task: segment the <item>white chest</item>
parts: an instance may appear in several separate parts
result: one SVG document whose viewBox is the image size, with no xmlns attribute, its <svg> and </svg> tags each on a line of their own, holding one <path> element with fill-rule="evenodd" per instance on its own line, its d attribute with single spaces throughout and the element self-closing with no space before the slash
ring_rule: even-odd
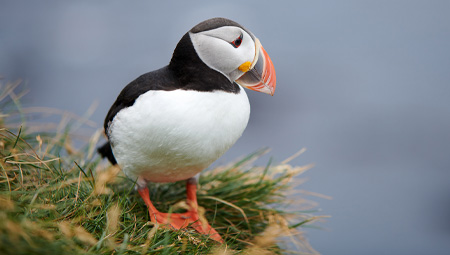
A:
<svg viewBox="0 0 450 255">
<path fill-rule="evenodd" d="M 218 91 L 212 92 L 202 92 L 181 90 L 169 91 L 150 91 L 140 96 L 133 105 L 120 111 L 115 117 L 110 128 L 110 138 L 113 145 L 113 153 L 119 165 L 130 178 L 141 177 L 149 181 L 158 182 L 170 182 L 190 178 L 208 166 L 217 159 L 233 145 L 242 134 L 247 124 L 250 112 L 249 102 L 245 91 L 241 88 L 240 93 L 236 94 Z"/>
</svg>

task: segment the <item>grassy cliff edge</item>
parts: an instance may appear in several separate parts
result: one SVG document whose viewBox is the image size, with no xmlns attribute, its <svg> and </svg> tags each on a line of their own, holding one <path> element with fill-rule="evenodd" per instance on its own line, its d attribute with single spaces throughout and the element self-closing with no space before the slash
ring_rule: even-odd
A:
<svg viewBox="0 0 450 255">
<path fill-rule="evenodd" d="M 101 133 L 96 131 L 78 150 L 71 145 L 71 124 L 50 132 L 34 132 L 25 122 L 27 117 L 18 102 L 18 96 L 14 94 L 15 85 L 11 83 L 0 87 L 0 254 L 184 254 L 275 254 L 286 253 L 317 254 L 302 236 L 300 229 L 319 217 L 312 216 L 311 206 L 304 200 L 292 200 L 287 197 L 298 182 L 295 177 L 310 167 L 293 167 L 286 162 L 259 167 L 252 166 L 252 162 L 267 151 L 261 150 L 233 163 L 203 172 L 199 182 L 198 201 L 204 216 L 226 241 L 221 245 L 189 229 L 176 231 L 150 223 L 147 209 L 135 190 L 133 181 L 125 178 L 119 169 L 104 162 L 94 152 Z M 149 185 L 150 195 L 156 207 L 162 211 L 179 211 L 185 208 L 184 182 Z"/>
</svg>

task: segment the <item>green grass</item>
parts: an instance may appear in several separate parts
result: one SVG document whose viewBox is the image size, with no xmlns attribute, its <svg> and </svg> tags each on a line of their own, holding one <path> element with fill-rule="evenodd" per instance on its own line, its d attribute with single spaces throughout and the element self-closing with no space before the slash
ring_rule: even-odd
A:
<svg viewBox="0 0 450 255">
<path fill-rule="evenodd" d="M 305 171 L 308 167 L 294 167 L 287 164 L 269 164 L 264 167 L 252 167 L 251 163 L 267 151 L 261 150 L 227 166 L 219 167 L 204 172 L 199 180 L 198 203 L 204 210 L 204 215 L 210 223 L 224 237 L 225 243 L 221 245 L 196 232 L 189 228 L 177 231 L 154 225 L 149 221 L 148 210 L 134 188 L 134 183 L 123 176 L 120 170 L 103 161 L 94 153 L 99 136 L 95 134 L 77 150 L 71 148 L 71 122 L 60 131 L 32 132 L 20 106 L 13 84 L 0 85 L 0 194 L 0 254 L 217 254 L 270 254 L 291 253 L 312 254 L 316 253 L 302 237 L 300 229 L 317 218 L 304 211 L 292 211 L 294 201 L 286 197 L 296 184 L 295 176 Z M 178 210 L 180 202 L 185 200 L 185 182 L 149 185 L 151 199 L 160 211 Z M 297 251 L 288 251 L 280 244 L 283 240 Z"/>
</svg>

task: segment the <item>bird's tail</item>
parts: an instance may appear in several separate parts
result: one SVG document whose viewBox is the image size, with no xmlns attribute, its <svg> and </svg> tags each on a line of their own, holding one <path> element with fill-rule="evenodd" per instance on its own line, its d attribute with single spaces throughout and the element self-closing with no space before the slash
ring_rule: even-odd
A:
<svg viewBox="0 0 450 255">
<path fill-rule="evenodd" d="M 110 164 L 116 165 L 117 163 L 117 162 L 113 154 L 110 142 L 109 141 L 97 149 L 98 153 L 103 157 L 101 158 L 106 158 L 112 163 Z"/>
</svg>

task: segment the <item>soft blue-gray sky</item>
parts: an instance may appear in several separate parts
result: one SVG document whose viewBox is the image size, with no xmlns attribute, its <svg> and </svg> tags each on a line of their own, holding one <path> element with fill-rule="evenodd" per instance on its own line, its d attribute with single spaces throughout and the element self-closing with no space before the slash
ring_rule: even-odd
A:
<svg viewBox="0 0 450 255">
<path fill-rule="evenodd" d="M 224 162 L 269 145 L 274 161 L 281 161 L 304 146 L 309 150 L 292 163 L 298 164 L 315 163 L 316 167 L 305 175 L 309 180 L 302 188 L 332 196 L 332 201 L 315 198 L 323 212 L 332 216 L 323 226 L 328 230 L 309 229 L 307 235 L 313 246 L 324 254 L 448 254 L 450 245 L 450 1 L 370 1 L 339 1 L 227 1 L 219 3 L 211 1 L 111 1 L 107 2 L 77 1 L 2 1 L 0 12 L 0 73 L 7 81 L 23 77 L 31 90 L 26 101 L 29 105 L 54 107 L 83 114 L 95 99 L 100 105 L 91 118 L 100 126 L 107 111 L 122 87 L 139 75 L 167 64 L 176 44 L 183 34 L 200 21 L 217 16 L 230 18 L 247 27 L 259 38 L 275 64 L 278 82 L 275 96 L 271 97 L 258 93 L 248 92 L 252 107 L 251 121 L 242 138 L 220 161 Z"/>
</svg>

